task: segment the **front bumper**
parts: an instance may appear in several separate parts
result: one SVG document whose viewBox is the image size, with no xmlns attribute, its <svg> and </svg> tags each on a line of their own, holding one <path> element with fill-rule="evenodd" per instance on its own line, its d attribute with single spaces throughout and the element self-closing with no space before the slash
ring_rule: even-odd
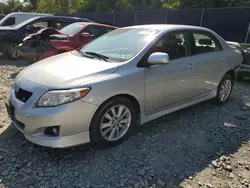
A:
<svg viewBox="0 0 250 188">
<path fill-rule="evenodd" d="M 98 106 L 92 104 L 86 103 L 80 100 L 60 106 L 47 108 L 38 108 L 34 105 L 42 94 L 48 90 L 48 89 L 44 87 L 22 79 L 20 79 L 15 83 L 19 87 L 25 90 L 33 92 L 32 96 L 28 99 L 25 103 L 17 99 L 13 87 L 11 90 L 10 96 L 8 101 L 13 107 L 13 113 L 10 113 L 11 109 L 7 106 L 11 118 L 15 127 L 23 133 L 26 139 L 38 145 L 56 148 L 62 148 L 74 146 L 90 142 L 89 131 L 89 126 L 92 118 Z M 45 134 L 45 129 L 54 126 L 59 126 L 59 136 L 53 136 Z"/>
</svg>

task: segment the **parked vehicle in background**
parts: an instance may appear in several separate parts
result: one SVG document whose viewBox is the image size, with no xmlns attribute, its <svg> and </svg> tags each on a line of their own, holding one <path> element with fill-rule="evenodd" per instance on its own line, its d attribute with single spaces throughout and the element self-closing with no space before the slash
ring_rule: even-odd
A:
<svg viewBox="0 0 250 188">
<path fill-rule="evenodd" d="M 52 14 L 46 14 L 36 13 L 20 12 L 15 12 L 11 13 L 5 16 L 0 22 L 0 26 L 12 26 L 17 25 L 31 18 L 42 16 L 48 16 L 48 15 L 52 16 Z"/>
<path fill-rule="evenodd" d="M 4 14 L 0 14 L 0 21 L 6 16 Z"/>
<path fill-rule="evenodd" d="M 221 37 L 209 29 L 191 26 L 159 24 L 161 25 L 144 25 L 134 26 L 117 29 L 103 35 L 77 50 L 48 58 L 27 67 L 18 74 L 12 87 L 9 100 L 6 104 L 7 109 L 14 124 L 24 135 L 28 140 L 39 145 L 51 147 L 67 147 L 82 144 L 91 141 L 102 147 L 121 143 L 125 139 L 132 133 L 136 125 L 143 124 L 164 115 L 200 102 L 212 99 L 215 104 L 222 105 L 228 100 L 233 88 L 235 77 L 235 69 L 242 63 L 242 55 L 239 50 L 231 48 Z"/>
<path fill-rule="evenodd" d="M 106 33 L 111 31 L 117 28 L 117 27 L 102 24 L 87 22 L 77 22 L 69 25 L 65 27 L 60 30 L 53 29 L 46 29 L 41 32 L 31 35 L 26 37 L 20 45 L 19 43 L 18 50 L 19 56 L 25 60 L 30 64 L 43 59 L 62 53 L 74 50 L 84 45 Z"/>
<path fill-rule="evenodd" d="M 232 48 L 236 48 L 240 50 L 242 54 L 243 58 L 242 64 L 238 67 L 236 73 L 237 71 L 237 79 L 240 80 L 244 79 L 244 77 L 250 77 L 250 49 L 249 51 L 250 46 L 245 44 L 240 44 L 236 42 L 227 41 L 229 42 L 227 42 Z"/>
<path fill-rule="evenodd" d="M 57 29 L 60 29 L 72 23 L 77 22 L 90 22 L 90 20 L 83 18 L 66 17 L 60 16 L 43 16 L 41 17 L 35 17 L 25 21 L 20 24 L 16 25 L 17 26 L 0 27 L 0 53 L 2 52 L 4 56 L 10 58 L 14 59 L 18 58 L 18 54 L 16 48 L 19 43 L 22 42 L 23 38 L 30 34 L 35 33 L 42 29 L 50 27 Z"/>
</svg>

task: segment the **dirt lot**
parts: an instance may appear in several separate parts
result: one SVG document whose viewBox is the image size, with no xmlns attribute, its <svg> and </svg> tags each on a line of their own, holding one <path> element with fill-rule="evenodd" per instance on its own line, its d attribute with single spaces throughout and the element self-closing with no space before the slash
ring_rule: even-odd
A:
<svg viewBox="0 0 250 188">
<path fill-rule="evenodd" d="M 11 126 L 4 107 L 4 100 L 8 94 L 9 88 L 15 76 L 26 64 L 20 61 L 5 61 L 0 59 L 0 187 L 27 188 L 57 187 L 70 188 L 75 187 L 90 188 L 104 188 L 133 187 L 137 188 L 160 187 L 173 188 L 177 187 L 188 188 L 204 187 L 211 188 L 239 188 L 250 187 L 250 108 L 250 79 L 236 83 L 230 102 L 221 107 L 215 106 L 207 102 L 171 114 L 149 123 L 143 127 L 139 128 L 138 133 L 118 147 L 104 149 L 99 149 L 91 144 L 75 148 L 61 150 L 44 148 L 33 144 L 25 140 L 21 133 Z"/>
</svg>

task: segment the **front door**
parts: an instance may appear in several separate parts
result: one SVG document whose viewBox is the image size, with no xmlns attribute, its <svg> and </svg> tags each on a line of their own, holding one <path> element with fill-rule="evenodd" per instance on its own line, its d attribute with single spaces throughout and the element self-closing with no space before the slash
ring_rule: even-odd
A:
<svg viewBox="0 0 250 188">
<path fill-rule="evenodd" d="M 196 58 L 188 56 L 189 52 L 187 36 L 187 33 L 181 31 L 169 33 L 159 39 L 150 51 L 150 53 L 157 52 L 163 52 L 168 53 L 170 60 L 168 64 L 151 66 L 151 67 L 145 69 L 145 89 L 146 111 L 146 116 L 154 113 L 174 106 L 179 104 L 184 103 L 192 99 L 196 94 L 193 89 L 195 87 L 194 83 L 196 78 L 193 74 L 193 65 L 192 63 L 196 61 Z"/>
</svg>

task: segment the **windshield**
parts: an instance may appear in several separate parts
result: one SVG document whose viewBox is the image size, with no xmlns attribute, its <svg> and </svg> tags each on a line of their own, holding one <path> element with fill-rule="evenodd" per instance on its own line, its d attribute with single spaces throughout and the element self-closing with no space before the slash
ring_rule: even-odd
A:
<svg viewBox="0 0 250 188">
<path fill-rule="evenodd" d="M 86 24 L 72 23 L 74 24 L 71 24 L 61 29 L 60 32 L 61 32 L 69 36 L 72 36 L 76 34 L 86 26 Z"/>
<path fill-rule="evenodd" d="M 148 28 L 126 28 L 124 29 L 117 29 L 110 32 L 96 39 L 84 46 L 81 50 L 83 52 L 93 52 L 101 54 L 106 56 L 112 59 L 116 59 L 120 61 L 125 61 L 130 59 L 133 57 L 144 47 L 153 39 L 158 32 L 157 30 Z"/>
</svg>

